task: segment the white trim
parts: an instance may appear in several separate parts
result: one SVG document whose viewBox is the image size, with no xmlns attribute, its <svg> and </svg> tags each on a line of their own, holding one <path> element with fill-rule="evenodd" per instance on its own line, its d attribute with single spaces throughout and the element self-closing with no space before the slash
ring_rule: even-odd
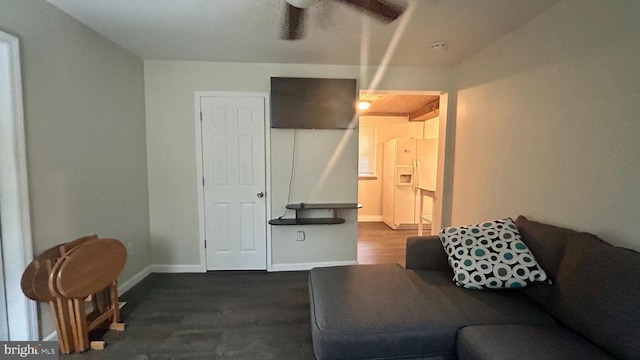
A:
<svg viewBox="0 0 640 360">
<path fill-rule="evenodd" d="M 204 197 L 202 181 L 204 175 L 203 171 L 202 156 L 201 105 L 201 98 L 205 94 L 197 91 L 196 90 L 194 98 L 195 105 L 194 106 L 195 120 L 196 142 L 195 146 L 196 148 L 197 176 L 196 181 L 198 216 L 198 232 L 199 236 L 198 240 L 198 244 L 200 255 L 200 272 L 206 272 L 207 267 L 206 262 L 205 233 Z"/>
<path fill-rule="evenodd" d="M 275 272 L 282 271 L 305 271 L 313 269 L 311 268 L 322 267 L 343 266 L 352 265 L 356 265 L 359 263 L 356 261 L 339 261 L 335 262 L 327 262 L 305 263 L 296 263 L 276 264 L 272 264 L 271 271 Z"/>
<path fill-rule="evenodd" d="M 196 145 L 197 179 L 196 186 L 197 190 L 198 212 L 198 231 L 199 235 L 200 267 L 199 271 L 165 271 L 168 272 L 207 272 L 206 254 L 206 250 L 204 246 L 205 232 L 204 194 L 202 184 L 202 179 L 204 175 L 204 171 L 202 161 L 202 130 L 200 116 L 202 97 L 236 97 L 240 96 L 247 97 L 260 97 L 264 99 L 264 109 L 265 127 L 264 131 L 265 141 L 265 192 L 266 220 L 271 219 L 271 196 L 270 192 L 271 188 L 270 181 L 271 174 L 270 149 L 270 119 L 269 94 L 262 92 L 236 92 L 214 91 L 195 91 L 194 96 L 195 129 L 196 133 Z M 272 266 L 271 240 L 272 241 L 270 229 L 265 220 L 266 246 L 266 269 L 270 270 Z M 165 265 L 167 266 L 182 266 L 184 265 Z M 162 268 L 164 265 L 154 265 Z M 166 272 L 164 271 L 154 271 L 155 272 Z"/>
<path fill-rule="evenodd" d="M 163 264 L 150 265 L 150 272 L 153 273 L 199 273 L 203 272 L 200 264 L 181 264 L 179 265 Z"/>
<path fill-rule="evenodd" d="M 152 265 L 146 267 L 138 273 L 126 281 L 118 284 L 118 295 L 122 295 L 145 278 L 151 273 Z"/>
<path fill-rule="evenodd" d="M 42 341 L 58 341 L 57 333 L 58 332 L 54 331 L 47 335 L 48 336 L 43 337 Z"/>
<path fill-rule="evenodd" d="M 20 288 L 20 281 L 22 272 L 33 258 L 33 253 L 31 229 L 26 158 L 26 146 L 24 130 L 24 119 L 21 78 L 19 39 L 0 30 L 0 46 L 7 50 L 10 70 L 10 83 L 12 120 L 10 124 L 0 124 L 1 129 L 11 134 L 10 154 L 8 168 L 0 169 L 0 172 L 6 172 L 9 177 L 0 189 L 0 195 L 2 199 L 2 230 L 3 252 L 12 255 L 4 258 L 9 336 L 9 340 L 37 340 L 39 335 L 36 303 L 26 298 Z"/>
<path fill-rule="evenodd" d="M 443 92 L 440 96 L 439 131 L 436 189 L 435 195 L 433 199 L 433 210 L 431 232 L 432 235 L 436 235 L 442 227 L 450 226 L 452 210 L 451 208 L 452 200 L 454 149 L 456 105 L 456 96 L 455 92 Z"/>
<path fill-rule="evenodd" d="M 382 222 L 383 220 L 383 216 L 381 215 L 358 215 L 358 222 Z"/>
<path fill-rule="evenodd" d="M 271 130 L 270 123 L 271 125 L 270 112 L 270 98 L 268 92 L 265 95 L 265 175 L 266 215 L 267 221 L 272 218 L 272 209 L 271 205 L 272 201 L 271 192 L 271 150 Z M 265 226 L 267 245 L 267 256 L 266 271 L 272 271 L 272 228 L 265 221 Z"/>
</svg>

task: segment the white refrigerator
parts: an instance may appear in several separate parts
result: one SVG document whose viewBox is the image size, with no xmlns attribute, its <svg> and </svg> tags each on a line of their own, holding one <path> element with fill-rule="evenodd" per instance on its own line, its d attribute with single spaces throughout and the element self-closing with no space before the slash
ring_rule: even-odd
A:
<svg viewBox="0 0 640 360">
<path fill-rule="evenodd" d="M 416 229 L 419 221 L 419 195 L 418 187 L 429 190 L 435 191 L 437 164 L 438 139 L 425 139 L 396 138 L 386 141 L 383 149 L 382 208 L 383 222 L 393 229 Z M 430 214 L 432 205 L 427 203 L 425 213 Z"/>
</svg>

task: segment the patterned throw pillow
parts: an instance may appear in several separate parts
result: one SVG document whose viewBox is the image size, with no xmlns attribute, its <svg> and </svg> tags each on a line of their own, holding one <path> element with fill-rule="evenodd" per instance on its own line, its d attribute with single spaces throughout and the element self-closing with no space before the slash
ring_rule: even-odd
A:
<svg viewBox="0 0 640 360">
<path fill-rule="evenodd" d="M 454 280 L 458 286 L 462 286 L 469 289 L 478 289 L 521 288 L 533 282 L 547 280 L 547 275 L 537 262 L 528 248 L 522 240 L 515 224 L 511 218 L 491 221 L 469 226 L 449 227 L 442 229 L 439 235 L 442 244 L 448 256 L 448 261 L 454 272 Z"/>
</svg>

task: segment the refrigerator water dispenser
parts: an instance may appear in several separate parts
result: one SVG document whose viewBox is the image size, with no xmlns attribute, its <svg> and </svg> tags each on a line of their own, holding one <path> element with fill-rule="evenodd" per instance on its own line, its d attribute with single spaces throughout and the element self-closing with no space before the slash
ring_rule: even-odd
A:
<svg viewBox="0 0 640 360">
<path fill-rule="evenodd" d="M 397 177 L 396 178 L 396 185 L 413 185 L 413 177 L 414 169 L 411 165 L 411 167 L 407 166 L 398 166 L 396 170 Z"/>
</svg>

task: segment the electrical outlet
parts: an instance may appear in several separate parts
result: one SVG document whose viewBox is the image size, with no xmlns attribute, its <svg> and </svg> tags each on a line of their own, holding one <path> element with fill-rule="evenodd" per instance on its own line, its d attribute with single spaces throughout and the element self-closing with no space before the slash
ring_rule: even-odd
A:
<svg viewBox="0 0 640 360">
<path fill-rule="evenodd" d="M 305 239 L 305 235 L 304 231 L 300 230 L 296 231 L 296 241 L 304 241 Z"/>
</svg>

